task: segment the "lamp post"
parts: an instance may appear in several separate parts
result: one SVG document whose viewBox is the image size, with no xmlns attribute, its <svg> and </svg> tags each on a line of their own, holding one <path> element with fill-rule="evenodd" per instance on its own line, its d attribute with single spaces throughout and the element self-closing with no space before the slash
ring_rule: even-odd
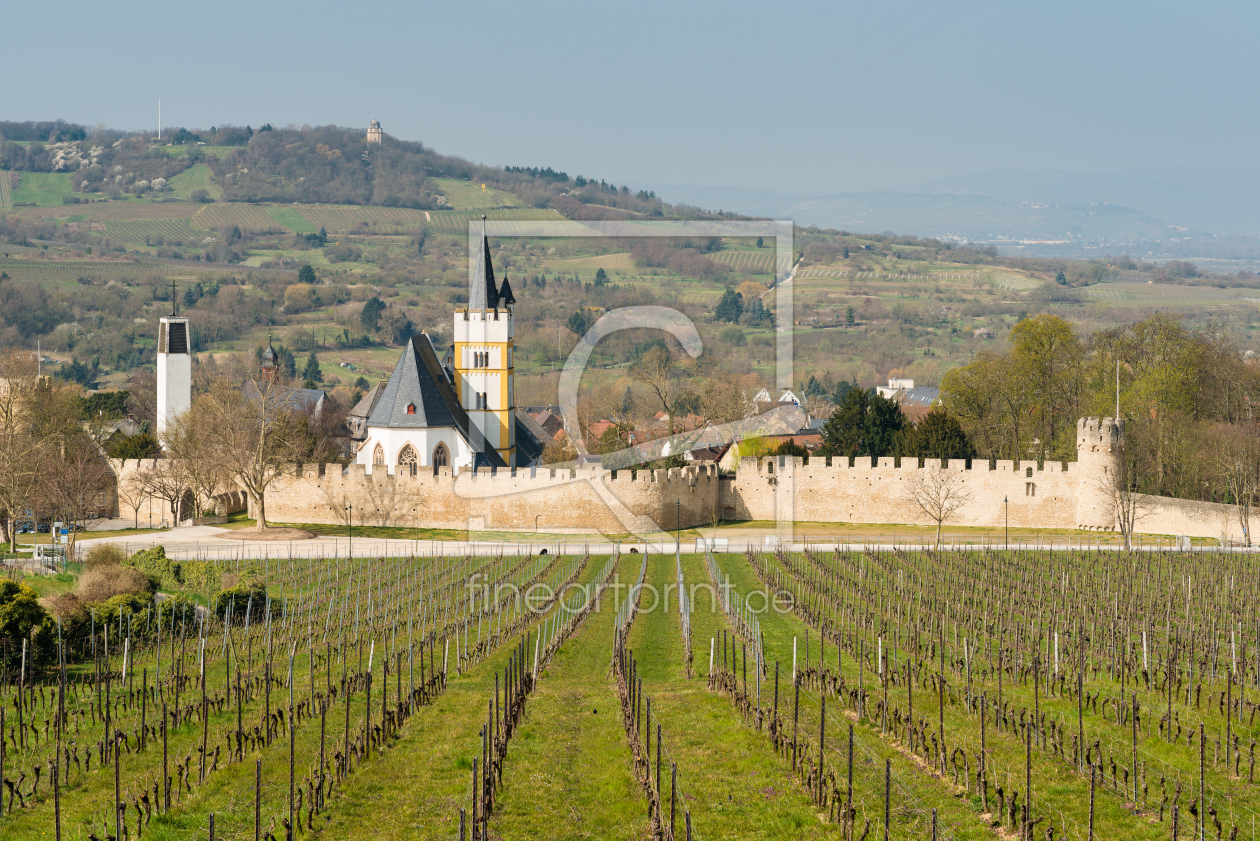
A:
<svg viewBox="0 0 1260 841">
<path fill-rule="evenodd" d="M 680 498 L 676 498 L 676 552 L 680 552 L 680 510 L 681 502 Z"/>
<path fill-rule="evenodd" d="M 1005 517 L 1005 547 L 1009 552 L 1009 497 L 1004 495 Z"/>
<path fill-rule="evenodd" d="M 348 535 L 348 558 L 352 558 L 352 519 L 353 507 L 352 503 L 347 502 L 345 509 L 347 513 Z"/>
</svg>

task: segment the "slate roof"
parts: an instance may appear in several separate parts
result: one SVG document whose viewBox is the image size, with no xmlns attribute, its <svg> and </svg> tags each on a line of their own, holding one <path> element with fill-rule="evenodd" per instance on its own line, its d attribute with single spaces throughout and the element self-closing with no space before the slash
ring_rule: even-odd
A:
<svg viewBox="0 0 1260 841">
<path fill-rule="evenodd" d="M 550 437 L 546 432 L 528 413 L 519 410 L 514 413 L 515 421 L 515 438 L 517 450 L 517 466 L 527 466 L 537 461 Z"/>
<path fill-rule="evenodd" d="M 427 335 L 422 334 L 409 340 L 367 421 L 368 427 L 405 428 L 453 427 L 467 442 L 473 443 L 470 418 L 460 404 Z M 506 466 L 501 457 L 493 448 L 487 448 L 478 455 L 477 464 L 498 467 Z M 414 406 L 414 414 L 407 413 L 408 405 Z"/>
<path fill-rule="evenodd" d="M 499 288 L 496 284 L 489 245 L 485 230 L 485 219 L 483 215 L 483 228 L 481 236 L 481 246 L 478 250 L 477 259 L 472 277 L 470 279 L 468 309 L 473 310 L 494 309 L 498 307 L 500 297 Z"/>
<path fill-rule="evenodd" d="M 409 340 L 368 419 L 368 425 L 372 427 L 409 428 L 457 427 L 454 409 L 459 408 L 452 389 L 439 387 L 439 383 L 446 385 L 444 375 L 438 374 L 440 366 L 427 339 L 417 342 L 414 338 Z M 432 357 L 433 370 L 426 364 L 425 351 Z M 414 406 L 413 412 L 408 413 L 408 406 Z"/>
<path fill-rule="evenodd" d="M 924 386 L 900 391 L 894 398 L 904 406 L 932 406 L 940 400 L 940 389 L 936 387 Z"/>
<path fill-rule="evenodd" d="M 364 440 L 366 436 L 366 428 L 368 420 L 387 384 L 387 381 L 379 381 L 371 387 L 368 391 L 355 405 L 347 415 L 347 425 L 354 440 Z"/>
</svg>

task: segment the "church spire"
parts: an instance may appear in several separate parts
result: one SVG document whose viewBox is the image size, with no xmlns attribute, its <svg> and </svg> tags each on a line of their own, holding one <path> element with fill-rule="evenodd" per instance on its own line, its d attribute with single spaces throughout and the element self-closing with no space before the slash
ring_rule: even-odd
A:
<svg viewBox="0 0 1260 841">
<path fill-rule="evenodd" d="M 483 213 L 482 224 L 481 242 L 473 274 L 470 280 L 468 309 L 472 310 L 497 308 L 499 303 L 499 291 L 495 281 L 490 250 L 486 233 L 486 217 Z"/>
</svg>

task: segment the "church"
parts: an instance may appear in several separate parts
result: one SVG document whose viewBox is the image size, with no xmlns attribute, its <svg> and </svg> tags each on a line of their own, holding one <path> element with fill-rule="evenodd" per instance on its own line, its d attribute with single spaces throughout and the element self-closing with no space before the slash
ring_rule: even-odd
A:
<svg viewBox="0 0 1260 841">
<path fill-rule="evenodd" d="M 453 313 L 453 344 L 440 356 L 427 333 L 410 338 L 387 382 L 379 383 L 353 408 L 348 419 L 352 439 L 359 441 L 355 459 L 370 474 L 381 469 L 390 474 L 487 467 L 512 469 L 537 464 L 543 445 L 516 416 L 513 387 L 514 322 L 512 308 L 516 301 L 506 276 L 500 286 L 496 281 L 483 218 L 483 231 L 470 284 L 467 307 Z"/>
</svg>

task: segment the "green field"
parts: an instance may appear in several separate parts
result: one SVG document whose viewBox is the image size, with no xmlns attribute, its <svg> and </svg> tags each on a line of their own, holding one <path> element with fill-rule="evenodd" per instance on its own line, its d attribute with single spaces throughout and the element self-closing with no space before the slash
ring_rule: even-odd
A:
<svg viewBox="0 0 1260 841">
<path fill-rule="evenodd" d="M 12 207 L 12 201 L 10 187 L 10 175 L 8 171 L 0 170 L 0 209 L 8 209 Z"/>
<path fill-rule="evenodd" d="M 482 184 L 448 178 L 434 178 L 430 179 L 447 199 L 452 209 L 457 210 L 490 208 L 520 207 L 520 201 L 512 194 L 488 187 L 483 188 Z"/>
<path fill-rule="evenodd" d="M 197 164 L 174 176 L 168 180 L 168 185 L 173 191 L 177 197 L 183 200 L 190 200 L 194 191 L 205 190 L 211 198 L 218 200 L 222 198 L 222 190 L 218 185 L 209 166 L 205 164 Z"/>
<path fill-rule="evenodd" d="M 38 206 L 58 206 L 62 204 L 62 197 L 72 194 L 72 175 L 67 173 L 47 173 L 21 172 L 19 187 L 11 192 L 11 201 L 15 204 L 32 203 Z"/>
<path fill-rule="evenodd" d="M 269 207 L 266 212 L 277 223 L 288 230 L 297 233 L 316 233 L 319 229 L 305 218 L 296 207 Z"/>
</svg>

